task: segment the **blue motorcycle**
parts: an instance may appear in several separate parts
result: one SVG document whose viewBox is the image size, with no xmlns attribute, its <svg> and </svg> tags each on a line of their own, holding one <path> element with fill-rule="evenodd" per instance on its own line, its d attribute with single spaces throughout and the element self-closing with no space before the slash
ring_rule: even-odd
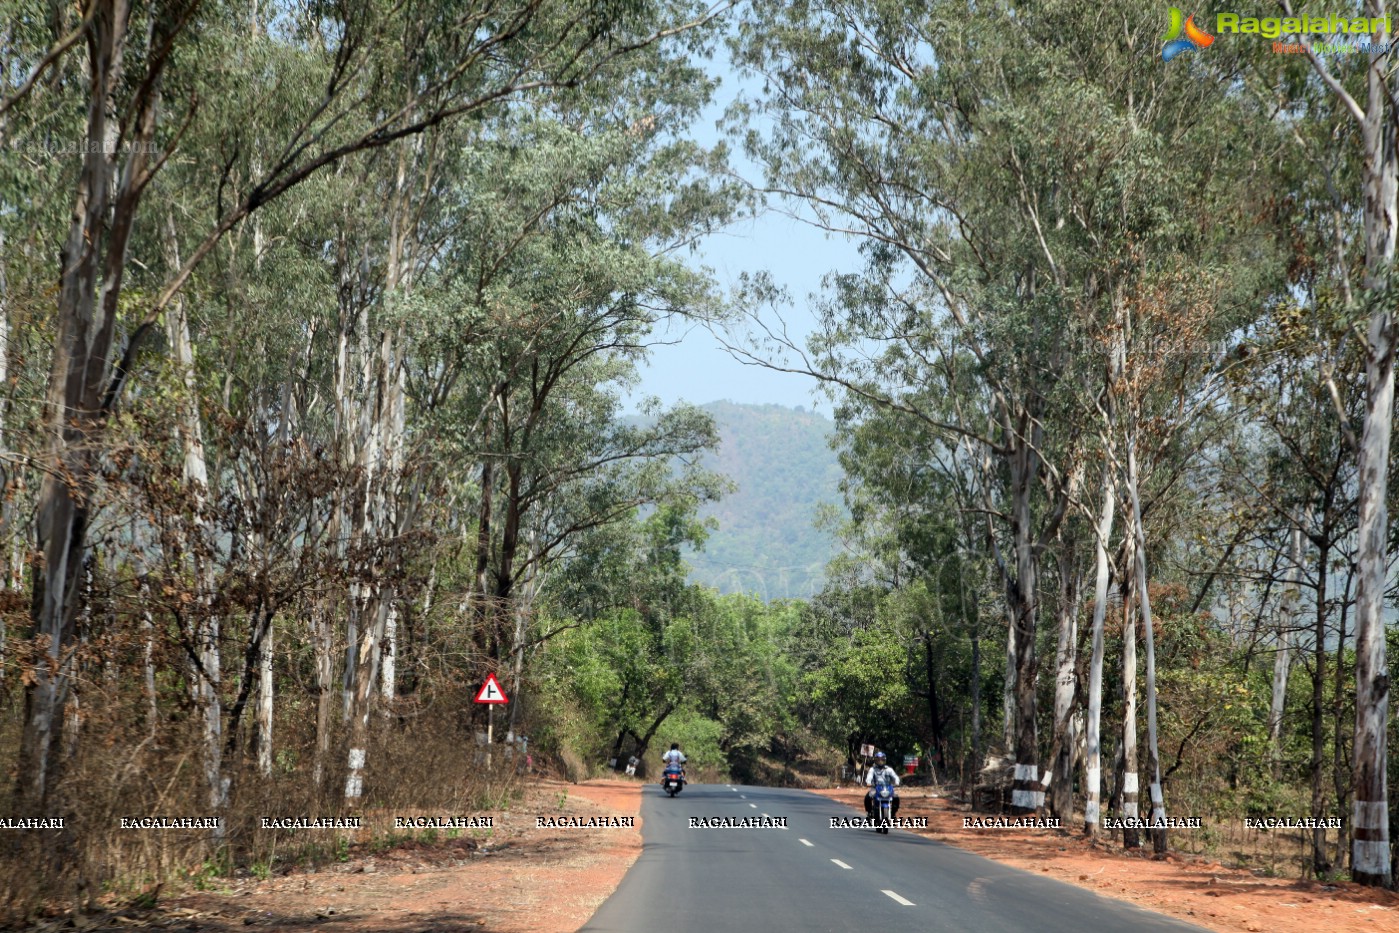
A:
<svg viewBox="0 0 1399 933">
<path fill-rule="evenodd" d="M 892 812 L 895 795 L 895 788 L 889 784 L 877 784 L 874 789 L 874 807 L 877 819 L 876 833 L 888 834 L 892 822 Z"/>
</svg>

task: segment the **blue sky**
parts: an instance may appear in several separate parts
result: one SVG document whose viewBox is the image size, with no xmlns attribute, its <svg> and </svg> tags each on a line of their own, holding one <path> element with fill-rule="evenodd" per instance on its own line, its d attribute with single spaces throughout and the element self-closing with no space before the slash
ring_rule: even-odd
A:
<svg viewBox="0 0 1399 933">
<path fill-rule="evenodd" d="M 820 291 L 821 277 L 832 270 L 853 271 L 860 263 L 856 244 L 773 210 L 707 238 L 691 261 L 711 268 L 719 285 L 726 290 L 735 285 L 742 274 L 766 270 L 791 296 L 794 304 L 781 312 L 789 332 L 801 346 L 814 321 L 807 296 Z M 743 403 L 773 403 L 831 414 L 829 402 L 816 391 L 815 380 L 797 374 L 781 373 L 735 360 L 703 325 L 678 324 L 655 331 L 652 339 L 672 343 L 652 348 L 649 364 L 641 368 L 641 383 L 627 402 L 630 411 L 641 397 L 656 396 L 667 405 L 682 401 L 700 404 L 725 399 Z M 715 124 L 745 84 L 721 52 L 712 66 L 723 80 L 713 103 L 695 125 L 692 136 L 701 144 L 712 145 L 722 137 Z M 762 182 L 760 170 L 739 151 L 732 152 L 732 165 L 745 179 L 756 184 Z M 776 326 L 776 318 L 765 322 Z"/>
</svg>

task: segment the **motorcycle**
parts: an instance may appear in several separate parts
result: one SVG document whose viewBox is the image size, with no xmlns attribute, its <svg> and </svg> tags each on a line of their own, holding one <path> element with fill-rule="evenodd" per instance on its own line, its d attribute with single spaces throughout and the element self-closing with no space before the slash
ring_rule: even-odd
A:
<svg viewBox="0 0 1399 933">
<path fill-rule="evenodd" d="M 679 793 L 683 788 L 685 781 L 683 770 L 679 765 L 668 764 L 665 769 L 662 782 L 663 789 L 672 797 Z"/>
<path fill-rule="evenodd" d="M 895 794 L 894 786 L 887 784 L 877 784 L 874 789 L 874 801 L 877 818 L 876 833 L 888 834 L 892 819 L 892 811 Z"/>
</svg>

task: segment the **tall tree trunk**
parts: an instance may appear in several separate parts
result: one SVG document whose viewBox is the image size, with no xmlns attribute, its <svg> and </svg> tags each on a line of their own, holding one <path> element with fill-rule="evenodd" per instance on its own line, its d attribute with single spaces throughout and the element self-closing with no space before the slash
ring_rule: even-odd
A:
<svg viewBox="0 0 1399 933">
<path fill-rule="evenodd" d="M 1076 739 L 1073 721 L 1074 703 L 1077 692 L 1078 607 L 1081 578 L 1076 567 L 1075 540 L 1065 535 L 1058 548 L 1058 568 L 1060 588 L 1059 633 L 1056 654 L 1056 672 L 1054 702 L 1054 730 L 1051 751 L 1053 771 L 1050 788 L 1050 808 L 1056 817 L 1066 820 L 1072 819 L 1073 797 L 1073 767 Z"/>
<path fill-rule="evenodd" d="M 1005 661 L 1003 700 L 1003 743 L 1008 753 L 1013 753 L 1015 746 L 1015 708 L 1016 660 L 1017 656 L 1016 641 L 1017 635 L 1015 613 L 1008 593 L 1006 600 L 1007 622 L 1007 637 Z"/>
<path fill-rule="evenodd" d="M 227 804 L 229 780 L 223 773 L 223 712 L 221 692 L 221 624 L 215 609 L 215 574 L 210 562 L 211 531 L 207 515 L 209 487 L 193 349 L 186 307 L 182 298 L 176 297 L 166 315 L 167 336 L 182 391 L 179 432 L 184 452 L 183 478 L 192 502 L 194 540 L 190 542 L 189 553 L 195 584 L 194 612 L 202 675 L 196 687 L 196 700 L 204 719 L 204 767 L 211 809 L 221 813 Z M 174 269 L 180 268 L 181 263 L 173 216 L 167 213 L 166 234 L 167 263 Z"/>
<path fill-rule="evenodd" d="M 397 393 L 402 384 L 401 361 L 394 332 L 386 328 L 381 335 L 377 361 L 366 384 L 374 387 L 373 397 L 362 421 L 364 492 L 359 506 L 364 539 L 383 533 L 394 534 L 395 517 L 390 511 L 398 446 L 401 442 Z M 368 730 L 375 693 L 373 687 L 380 674 L 386 630 L 392 605 L 396 600 L 396 586 L 391 582 L 379 583 L 383 566 L 370 567 L 372 581 L 366 587 L 364 620 L 368 623 L 357 644 L 350 721 L 350 739 L 345 796 L 348 803 L 357 804 L 362 792 L 362 773 L 366 763 Z"/>
<path fill-rule="evenodd" d="M 344 798 L 348 805 L 358 806 L 363 792 L 363 775 L 367 759 L 368 729 L 371 712 L 374 681 L 378 665 L 378 646 L 382 644 L 383 633 L 387 617 L 386 606 L 372 595 L 370 601 L 375 610 L 370 613 L 358 647 L 358 660 L 351 707 L 350 738 Z"/>
<path fill-rule="evenodd" d="M 930 768 L 936 769 L 935 762 L 943 758 L 945 742 L 943 731 L 943 716 L 939 705 L 933 653 L 933 633 L 925 628 L 921 633 L 924 649 L 924 661 L 927 690 L 928 711 L 932 740 L 932 748 Z M 933 770 L 934 777 L 937 771 Z"/>
<path fill-rule="evenodd" d="M 1387 741 L 1389 690 L 1383 610 L 1387 571 L 1387 482 L 1394 402 L 1395 326 L 1390 280 L 1399 230 L 1399 140 L 1396 136 L 1391 38 L 1387 28 L 1374 36 L 1366 76 L 1364 109 L 1330 72 L 1321 56 L 1309 55 L 1315 70 L 1356 121 L 1361 134 L 1365 276 L 1363 283 L 1369 317 L 1365 354 L 1366 391 L 1364 420 L 1358 455 L 1358 559 L 1356 613 L 1356 715 L 1352 761 L 1352 878 L 1360 884 L 1388 887 L 1393 881 L 1389 835 L 1387 772 Z M 1365 13 L 1388 24 L 1386 0 L 1366 0 Z"/>
<path fill-rule="evenodd" d="M 1383 608 L 1387 571 L 1387 515 L 1388 467 L 1394 400 L 1395 335 L 1391 296 L 1383 291 L 1378 274 L 1368 290 L 1374 299 L 1366 352 L 1366 407 L 1359 462 L 1359 550 L 1356 613 L 1356 722 L 1353 750 L 1352 877 L 1359 884 L 1389 887 L 1393 880 L 1389 835 L 1389 810 L 1387 780 L 1387 730 L 1389 722 L 1389 688 Z M 1381 254 L 1386 275 L 1394 254 L 1395 194 L 1394 124 L 1388 118 L 1373 131 L 1386 137 L 1384 173 L 1380 179 L 1366 178 L 1367 240 L 1382 239 L 1380 244 L 1367 245 L 1367 268 L 1372 251 Z M 1383 211 L 1382 231 L 1373 230 L 1368 216 L 1374 211 Z M 1372 83 L 1382 80 L 1372 69 L 1369 79 Z"/>
<path fill-rule="evenodd" d="M 19 773 L 21 809 L 45 813 L 55 763 L 54 734 L 70 693 L 74 646 L 78 640 L 77 597 L 85 555 L 92 482 L 97 469 L 97 441 L 105 408 L 107 380 L 119 298 L 131 231 L 148 175 L 148 145 L 154 134 L 159 93 L 152 93 L 127 127 L 120 125 L 115 95 L 124 82 L 130 12 L 128 0 L 89 0 L 98 5 L 87 33 L 86 83 L 87 109 L 84 162 L 77 179 L 71 221 L 61 256 L 56 335 L 43 419 L 49 446 L 36 512 L 37 547 L 43 559 L 35 564 L 31 614 L 33 638 L 42 647 L 27 685 Z M 159 54 L 142 59 L 147 72 L 137 76 L 158 89 L 165 59 Z M 136 144 L 118 180 L 118 137 L 125 130 Z"/>
<path fill-rule="evenodd" d="M 1346 668 L 1345 660 L 1347 640 L 1348 613 L 1356 568 L 1353 559 L 1349 565 L 1346 580 L 1341 594 L 1332 698 L 1332 734 L 1337 738 L 1333 743 L 1332 773 L 1336 797 L 1335 813 L 1345 813 L 1350 800 L 1351 790 L 1344 743 L 1339 738 L 1345 734 L 1345 690 Z M 1335 863 L 1338 868 L 1345 867 L 1350 853 L 1349 836 L 1350 828 L 1343 820 L 1335 851 Z"/>
<path fill-rule="evenodd" d="M 6 449 L 9 373 L 9 310 L 4 231 L 0 229 L 0 450 Z M 12 502 L 14 488 L 11 470 L 6 470 L 3 474 L 5 478 L 0 487 L 0 557 L 15 550 L 14 539 L 17 535 L 17 530 L 14 526 L 14 510 Z M 8 628 L 4 617 L 0 615 L 0 687 L 4 686 L 4 673 L 7 656 Z M 5 581 L 8 588 L 15 589 L 13 577 Z"/>
<path fill-rule="evenodd" d="M 392 713 L 392 705 L 397 692 L 396 666 L 398 647 L 398 611 L 397 600 L 390 600 L 385 631 L 385 642 L 382 657 L 382 667 L 380 680 L 381 696 L 384 703 L 383 713 L 387 716 Z"/>
<path fill-rule="evenodd" d="M 1139 819 L 1139 788 L 1137 736 L 1137 636 L 1135 620 L 1132 611 L 1133 574 L 1123 572 L 1120 587 L 1123 622 L 1122 686 L 1123 716 L 1121 750 L 1124 768 L 1121 786 L 1121 814 L 1125 819 Z M 1124 566 L 1131 566 L 1135 560 L 1136 541 L 1130 533 L 1124 540 Z M 1123 832 L 1124 847 L 1137 849 L 1140 845 L 1139 829 L 1128 827 Z"/>
<path fill-rule="evenodd" d="M 493 608 L 490 604 L 489 570 L 490 566 L 495 475 L 494 457 L 491 450 L 495 414 L 489 410 L 505 388 L 502 382 L 494 387 L 482 422 L 482 459 L 480 473 L 480 496 L 477 520 L 474 589 L 474 618 L 479 628 L 477 642 L 483 653 L 489 657 L 493 649 Z"/>
<path fill-rule="evenodd" d="M 322 787 L 325 774 L 325 765 L 330 749 L 330 733 L 335 702 L 334 685 L 334 655 L 333 630 L 328 608 L 322 603 L 313 607 L 310 625 L 316 665 L 316 682 L 318 693 L 316 731 L 313 771 L 313 782 L 318 789 Z"/>
<path fill-rule="evenodd" d="M 1110 574 L 1107 546 L 1111 537 L 1116 501 L 1110 458 L 1105 458 L 1103 477 L 1103 500 L 1095 535 L 1096 560 L 1092 638 L 1092 652 L 1090 661 L 1086 734 L 1086 770 L 1087 780 L 1085 816 L 1085 832 L 1091 836 L 1097 836 L 1101 821 L 1101 734 L 1102 682 L 1104 655 L 1104 630 Z"/>
<path fill-rule="evenodd" d="M 528 643 L 530 623 L 541 584 L 537 562 L 532 559 L 527 568 L 525 578 L 513 607 L 515 620 L 513 644 L 511 652 L 512 664 L 512 691 L 507 728 L 508 734 L 514 734 L 517 723 L 517 715 L 521 705 L 520 701 L 525 653 Z M 538 539 L 536 530 L 532 528 L 528 536 L 528 552 L 531 558 L 537 555 Z"/>
<path fill-rule="evenodd" d="M 1293 528 L 1290 535 L 1289 558 L 1285 591 L 1282 598 L 1276 635 L 1277 647 L 1274 662 L 1271 703 L 1268 724 L 1270 748 L 1274 782 L 1281 781 L 1282 755 L 1282 728 L 1291 658 L 1291 640 L 1297 621 L 1301 572 L 1302 532 L 1301 528 Z"/>
<path fill-rule="evenodd" d="M 1038 666 L 1036 647 L 1038 600 L 1038 561 L 1031 520 L 1031 499 L 1038 466 L 1037 455 L 1025 433 L 1029 428 L 1028 423 L 1022 425 L 1013 444 L 1011 463 L 1012 528 L 1014 543 L 1015 573 L 1006 582 L 1007 597 L 1012 608 L 1015 638 L 1015 768 L 1012 789 L 1012 811 L 1033 812 L 1044 806 L 1044 780 L 1039 771 L 1036 693 Z"/>
<path fill-rule="evenodd" d="M 1166 854 L 1168 843 L 1168 834 L 1164 823 L 1166 815 L 1160 769 L 1157 720 L 1156 674 L 1154 643 L 1154 627 L 1150 600 L 1146 562 L 1146 540 L 1138 487 L 1138 474 L 1135 450 L 1137 438 L 1129 437 L 1127 443 L 1127 486 L 1132 508 L 1131 523 L 1136 542 L 1135 553 L 1135 570 L 1137 581 L 1138 599 L 1146 649 L 1146 690 L 1148 725 L 1148 756 L 1147 769 L 1151 779 L 1149 790 L 1151 805 L 1153 851 L 1159 855 Z"/>
<path fill-rule="evenodd" d="M 1310 763 L 1311 817 L 1320 821 L 1327 815 L 1324 770 L 1325 731 L 1324 716 L 1324 696 L 1327 665 L 1326 633 L 1328 610 L 1328 580 L 1333 516 L 1332 491 L 1329 487 L 1324 493 L 1321 530 L 1316 565 L 1317 581 L 1313 646 L 1312 694 L 1311 703 L 1311 759 Z M 1317 828 L 1312 831 L 1312 871 L 1319 879 L 1330 872 L 1331 864 L 1327 853 L 1325 829 Z"/>
<path fill-rule="evenodd" d="M 981 726 L 981 678 L 980 637 L 979 624 L 975 624 L 971 636 L 971 732 L 973 763 L 973 773 L 979 770 L 984 764 L 982 745 Z"/>
<path fill-rule="evenodd" d="M 258 767 L 262 775 L 271 776 L 273 768 L 273 734 L 274 688 L 273 668 L 274 652 L 274 634 L 275 630 L 273 614 L 269 609 L 266 629 L 260 642 L 258 663 L 259 673 L 258 702 L 256 712 Z"/>
</svg>

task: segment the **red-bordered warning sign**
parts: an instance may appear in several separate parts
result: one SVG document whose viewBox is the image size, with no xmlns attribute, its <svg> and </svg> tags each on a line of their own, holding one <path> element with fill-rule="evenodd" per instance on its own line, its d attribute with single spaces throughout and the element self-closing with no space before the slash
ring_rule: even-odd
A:
<svg viewBox="0 0 1399 933">
<path fill-rule="evenodd" d="M 492 704 L 507 704 L 508 700 L 494 674 L 490 674 L 475 698 L 475 703 Z"/>
</svg>

